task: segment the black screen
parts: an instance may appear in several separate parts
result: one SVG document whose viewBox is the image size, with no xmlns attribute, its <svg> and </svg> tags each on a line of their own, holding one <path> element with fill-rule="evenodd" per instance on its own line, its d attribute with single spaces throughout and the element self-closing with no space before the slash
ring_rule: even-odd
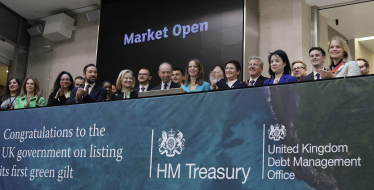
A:
<svg viewBox="0 0 374 190">
<path fill-rule="evenodd" d="M 209 81 L 209 72 L 217 65 L 223 65 L 230 60 L 236 60 L 241 63 L 243 54 L 243 0 L 165 0 L 161 1 L 155 0 L 120 1 L 103 1 L 101 10 L 97 61 L 98 75 L 99 82 L 106 80 L 115 82 L 120 71 L 125 69 L 129 69 L 133 71 L 136 79 L 138 73 L 141 68 L 145 68 L 149 69 L 153 77 L 149 84 L 156 87 L 161 81 L 157 73 L 159 65 L 163 62 L 168 62 L 175 68 L 180 68 L 185 72 L 189 59 L 199 59 L 204 67 L 204 75 L 205 81 Z M 241 79 L 242 74 L 237 78 Z"/>
</svg>

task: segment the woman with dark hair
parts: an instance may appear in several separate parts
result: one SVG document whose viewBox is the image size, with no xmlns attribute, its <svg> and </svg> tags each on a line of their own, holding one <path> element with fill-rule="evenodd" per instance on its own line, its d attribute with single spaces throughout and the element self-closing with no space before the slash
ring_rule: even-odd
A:
<svg viewBox="0 0 374 190">
<path fill-rule="evenodd" d="M 70 96 L 71 92 L 75 85 L 74 86 L 73 78 L 69 72 L 63 71 L 57 76 L 57 77 L 54 83 L 54 88 L 53 86 L 52 92 L 49 97 L 47 106 L 55 106 L 64 105 L 66 101 Z"/>
<path fill-rule="evenodd" d="M 16 99 L 14 109 L 27 108 L 34 107 L 45 106 L 45 101 L 44 97 L 41 97 L 40 87 L 38 81 L 35 77 L 31 76 L 25 79 L 22 85 L 21 91 L 19 96 Z"/>
<path fill-rule="evenodd" d="M 291 76 L 291 68 L 289 60 L 287 55 L 284 51 L 280 50 L 278 50 L 274 52 L 269 54 L 268 58 L 269 64 L 269 73 L 271 77 L 271 78 L 264 81 L 263 85 L 274 84 L 288 83 L 293 82 L 297 82 L 297 81 L 296 77 Z"/>
<path fill-rule="evenodd" d="M 212 71 L 210 72 L 213 73 L 215 75 L 214 78 L 217 78 L 217 76 L 222 76 L 222 74 L 225 81 L 226 83 L 225 69 L 220 65 L 216 65 Z M 218 86 L 215 85 L 215 87 L 211 86 L 210 85 L 210 90 L 217 89 L 218 89 Z M 212 84 L 211 77 L 209 83 Z"/>
<path fill-rule="evenodd" d="M 180 87 L 187 92 L 210 91 L 209 90 L 210 84 L 204 81 L 204 71 L 203 66 L 199 60 L 195 59 L 191 59 L 188 63 L 187 67 L 186 68 L 186 74 L 184 82 L 184 84 Z"/>
<path fill-rule="evenodd" d="M 102 83 L 102 87 L 106 89 L 107 93 L 107 97 L 106 100 L 109 100 L 110 96 L 112 92 L 112 85 L 109 81 L 105 81 Z"/>
<path fill-rule="evenodd" d="M 239 62 L 235 60 L 229 60 L 225 65 L 225 75 L 227 79 L 227 83 L 224 78 L 225 78 L 223 74 L 218 73 L 214 71 L 213 70 L 210 74 L 211 89 L 221 89 L 240 88 L 248 86 L 246 84 L 239 81 L 237 79 L 241 71 L 241 67 Z"/>
<path fill-rule="evenodd" d="M 116 82 L 116 87 L 117 91 L 111 94 L 110 99 L 111 100 L 119 100 L 133 98 L 137 98 L 138 96 L 138 92 L 134 91 L 134 87 L 136 82 L 136 80 L 131 70 L 125 69 L 127 70 L 122 70 L 119 75 Z"/>
<path fill-rule="evenodd" d="M 1 96 L 0 97 L 0 110 L 9 110 L 14 108 L 16 97 L 19 95 L 21 87 L 20 81 L 17 78 L 13 77 L 11 78 L 10 78 L 6 84 L 6 85 Z"/>
</svg>

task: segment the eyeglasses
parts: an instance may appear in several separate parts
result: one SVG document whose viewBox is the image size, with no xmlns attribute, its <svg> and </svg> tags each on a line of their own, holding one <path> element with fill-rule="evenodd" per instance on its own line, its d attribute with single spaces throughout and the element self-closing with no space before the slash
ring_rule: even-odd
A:
<svg viewBox="0 0 374 190">
<path fill-rule="evenodd" d="M 236 69 L 232 67 L 227 67 L 229 68 L 225 68 L 225 70 L 230 71 L 234 71 Z"/>
<path fill-rule="evenodd" d="M 71 80 L 69 79 L 60 79 L 61 82 L 69 82 Z"/>
<path fill-rule="evenodd" d="M 366 65 L 362 65 L 358 67 L 361 69 L 365 67 L 365 66 Z"/>
<path fill-rule="evenodd" d="M 150 74 L 142 73 L 137 74 L 140 76 L 146 76 Z"/>
<path fill-rule="evenodd" d="M 306 69 L 303 67 L 297 67 L 292 70 L 294 71 L 302 69 Z"/>
</svg>

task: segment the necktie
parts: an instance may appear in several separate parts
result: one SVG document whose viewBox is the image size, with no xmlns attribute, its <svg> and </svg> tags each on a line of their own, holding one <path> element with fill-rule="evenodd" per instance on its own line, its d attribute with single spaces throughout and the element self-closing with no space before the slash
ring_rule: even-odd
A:
<svg viewBox="0 0 374 190">
<path fill-rule="evenodd" d="M 254 82 L 256 81 L 252 80 L 250 82 L 250 86 L 254 86 Z"/>
<path fill-rule="evenodd" d="M 317 76 L 317 80 L 320 80 L 320 74 L 318 73 L 315 75 Z"/>
<path fill-rule="evenodd" d="M 141 89 L 142 91 L 140 92 L 144 92 L 145 88 L 143 86 Z"/>
<path fill-rule="evenodd" d="M 92 86 L 88 85 L 86 86 L 86 90 L 88 93 L 86 94 L 89 94 L 89 88 Z"/>
<path fill-rule="evenodd" d="M 164 84 L 164 90 L 169 89 L 167 87 L 169 86 L 166 84 Z"/>
</svg>

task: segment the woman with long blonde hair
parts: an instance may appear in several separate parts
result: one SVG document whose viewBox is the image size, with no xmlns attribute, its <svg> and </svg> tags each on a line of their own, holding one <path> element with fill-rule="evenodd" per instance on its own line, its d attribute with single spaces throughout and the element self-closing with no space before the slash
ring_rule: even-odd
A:
<svg viewBox="0 0 374 190">
<path fill-rule="evenodd" d="M 116 87 L 117 91 L 111 94 L 111 95 L 109 100 L 119 100 L 123 99 L 136 98 L 138 97 L 138 93 L 134 91 L 134 87 L 136 82 L 136 80 L 131 70 L 126 69 L 126 70 L 121 71 L 117 79 L 116 83 Z"/>
<path fill-rule="evenodd" d="M 325 70 L 320 69 L 318 72 L 321 76 L 322 79 L 329 78 L 347 77 L 352 76 L 357 76 L 361 75 L 360 69 L 357 62 L 353 61 L 351 61 L 351 57 L 349 48 L 346 42 L 341 38 L 337 36 L 334 36 L 330 42 L 329 45 L 329 60 L 328 58 L 329 64 L 329 68 Z"/>
</svg>

